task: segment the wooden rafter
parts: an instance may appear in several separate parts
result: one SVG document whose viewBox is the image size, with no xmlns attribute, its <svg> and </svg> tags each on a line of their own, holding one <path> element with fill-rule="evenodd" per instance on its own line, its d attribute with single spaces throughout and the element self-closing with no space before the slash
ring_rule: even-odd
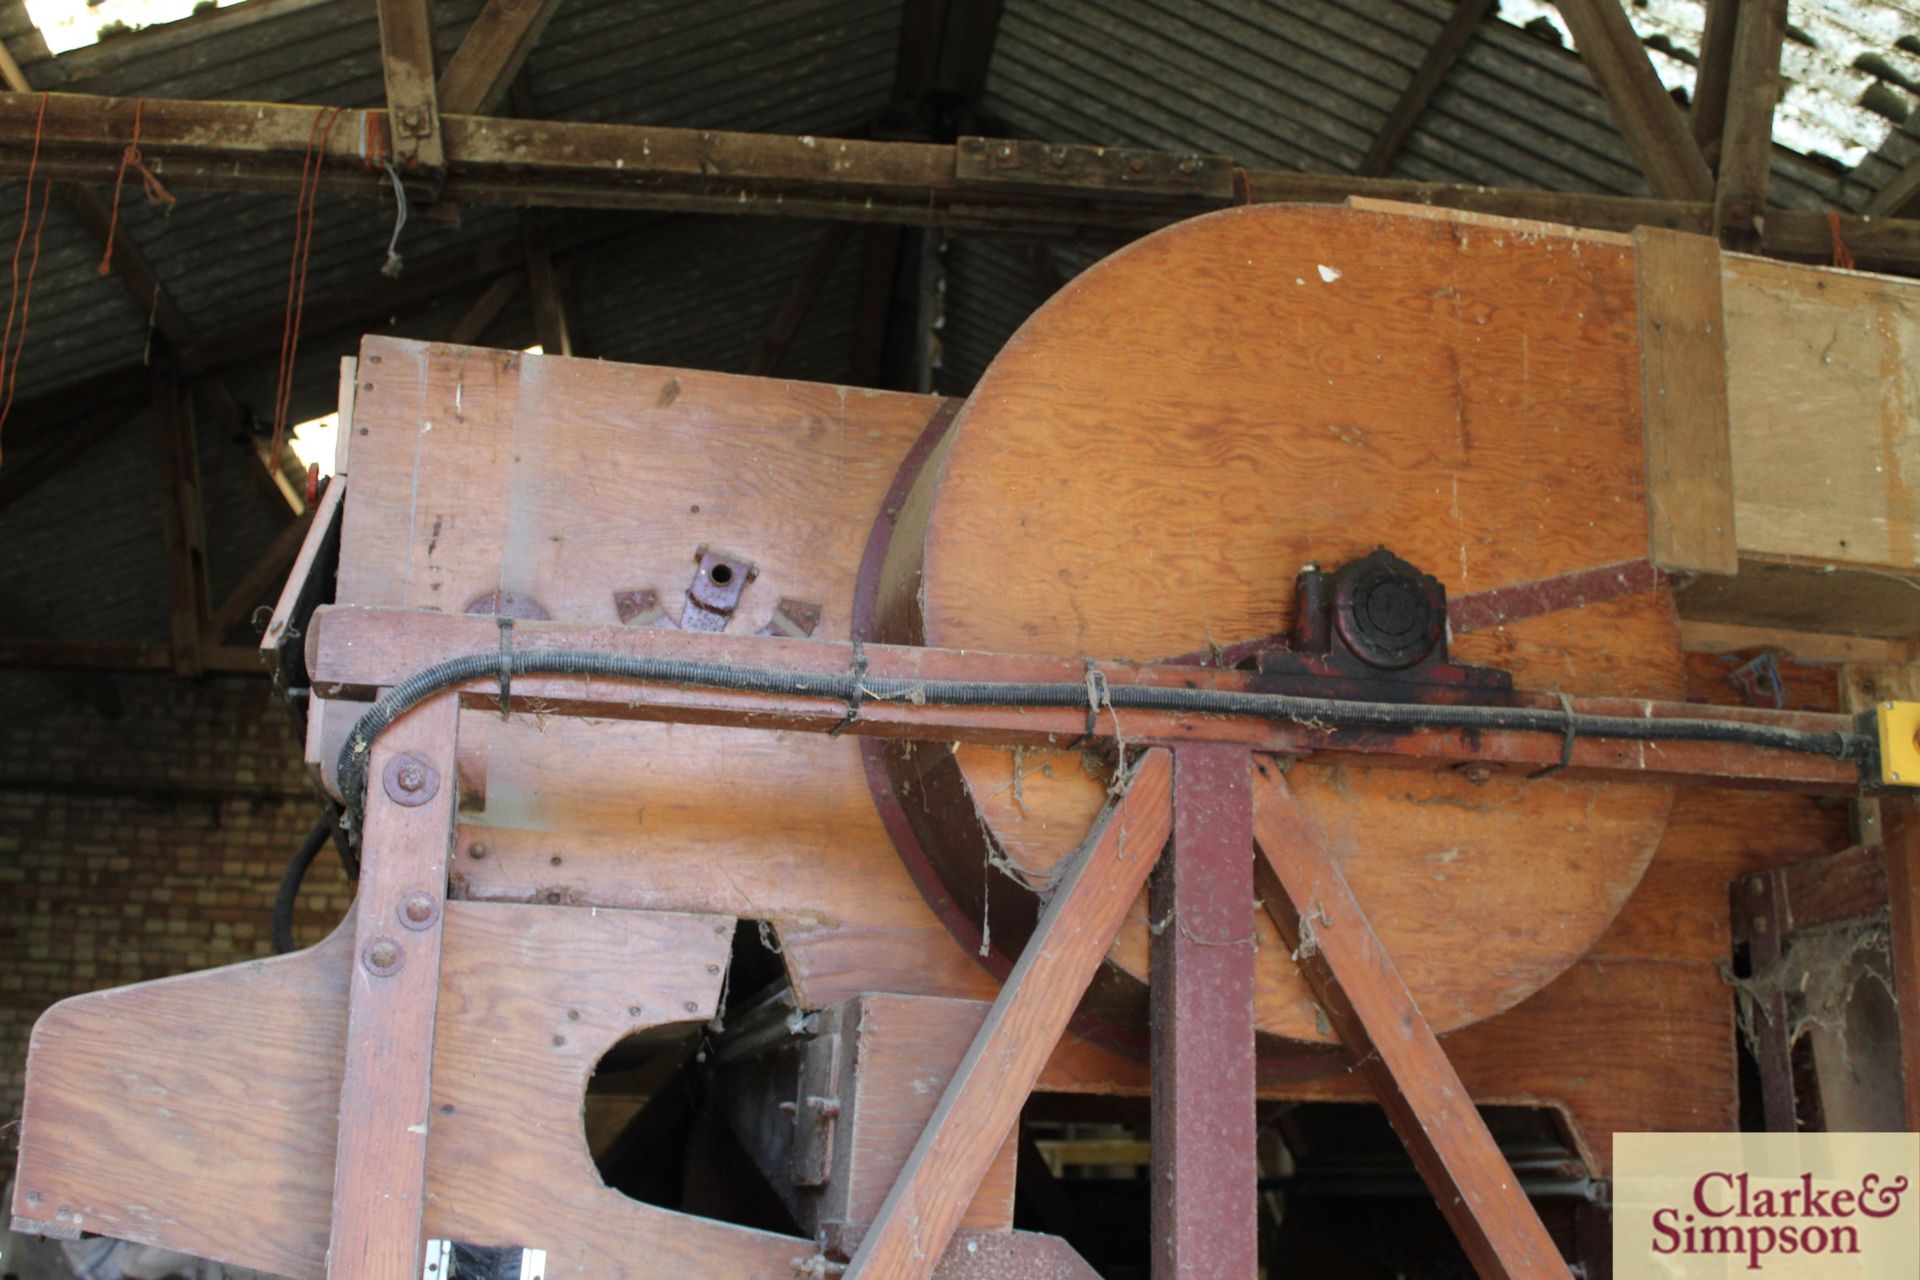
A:
<svg viewBox="0 0 1920 1280">
<path fill-rule="evenodd" d="M 1558 6 L 1574 36 L 1576 47 L 1655 193 L 1665 198 L 1704 201 L 1713 199 L 1713 177 L 1683 115 L 1658 78 L 1648 54 L 1618 0 L 1559 0 Z"/>
<path fill-rule="evenodd" d="M 288 522 L 266 547 L 217 609 L 213 611 L 207 633 L 210 640 L 218 644 L 241 624 L 283 578 L 287 569 L 300 549 L 313 519 L 314 509 L 310 508 Z"/>
<path fill-rule="evenodd" d="M 558 6 L 559 0 L 487 0 L 439 78 L 437 89 L 439 111 L 449 114 L 488 114 L 494 110 L 521 69 Z"/>
<path fill-rule="evenodd" d="M 441 113 L 436 94 L 432 24 L 426 0 L 376 0 L 387 101 L 387 128 L 395 157 L 404 164 L 435 170 L 445 167 L 447 156 L 441 128 Z"/>
<path fill-rule="evenodd" d="M 1787 0 L 1752 0 L 1739 6 L 1727 98 L 1725 125 L 1719 153 L 1715 200 L 1715 228 L 1723 237 L 1732 234 L 1748 240 L 1763 209 L 1772 160 L 1772 125 L 1779 92 L 1780 59 L 1787 17 Z"/>
<path fill-rule="evenodd" d="M 812 254 L 808 257 L 747 370 L 751 376 L 772 376 L 787 347 L 811 308 L 852 230 L 850 224 L 840 223 L 828 227 L 821 235 Z"/>
<path fill-rule="evenodd" d="M 526 283 L 525 272 L 506 272 L 491 281 L 449 330 L 447 341 L 457 345 L 468 345 L 477 341 L 504 310 L 507 305 Z"/>
<path fill-rule="evenodd" d="M 1374 176 L 1384 174 L 1434 96 L 1492 8 L 1495 0 L 1459 0 L 1405 91 L 1388 116 L 1356 170 L 1359 175 Z"/>
<path fill-rule="evenodd" d="M 1259 170 L 1236 175 L 1228 159 L 1019 142 L 1012 164 L 979 159 L 984 143 L 966 138 L 955 144 L 839 140 L 603 124 L 449 116 L 442 122 L 454 162 L 443 196 L 466 203 L 764 214 L 936 227 L 1028 239 L 1121 240 L 1197 213 L 1245 201 L 1329 203 L 1369 197 L 1606 229 L 1651 225 L 1703 232 L 1711 231 L 1710 190 L 1695 199 L 1638 198 Z M 142 134 L 149 154 L 164 157 L 170 187 L 293 193 L 319 107 L 160 100 L 145 103 Z M 57 94 L 48 105 L 40 167 L 58 178 L 111 179 L 132 122 L 133 101 Z M 1843 216 L 1840 231 L 1860 262 L 1895 269 L 1920 267 L 1920 222 Z M 347 111 L 327 142 L 329 194 L 390 201 L 391 185 L 367 172 L 357 146 L 367 113 Z M 1832 249 L 1827 217 L 1818 212 L 1775 210 L 1761 233 L 1764 253 L 1825 258 Z M 0 94 L 0 175 L 24 174 L 39 102 L 38 95 Z M 1147 183 L 1125 176 L 1135 157 L 1164 180 Z"/>
<path fill-rule="evenodd" d="M 30 449 L 8 448 L 4 469 L 0 469 L 0 512 L 25 497 L 127 423 L 132 414 L 115 406 L 89 413 L 68 424 L 62 432 Z"/>
<path fill-rule="evenodd" d="M 1728 91 L 1732 69 L 1734 38 L 1740 0 L 1707 0 L 1698 69 L 1688 119 L 1692 135 L 1711 165 L 1717 163 L 1726 116 Z"/>
<path fill-rule="evenodd" d="M 1872 198 L 1862 210 L 1864 214 L 1875 217 L 1900 218 L 1912 212 L 1916 201 L 1920 199 L 1920 158 L 1916 158 L 1906 166 L 1878 192 Z"/>
</svg>

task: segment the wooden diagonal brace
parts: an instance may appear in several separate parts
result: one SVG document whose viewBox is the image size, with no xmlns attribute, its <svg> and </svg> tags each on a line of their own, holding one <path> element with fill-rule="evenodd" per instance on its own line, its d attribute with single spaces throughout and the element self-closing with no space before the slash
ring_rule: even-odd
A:
<svg viewBox="0 0 1920 1280">
<path fill-rule="evenodd" d="M 1254 774 L 1254 819 L 1256 882 L 1264 902 L 1339 1038 L 1356 1058 L 1447 1219 L 1482 1277 L 1569 1277 L 1569 1271 L 1388 954 L 1384 950 L 1339 869 L 1298 804 L 1274 759 L 1256 759 Z"/>
<path fill-rule="evenodd" d="M 1165 845 L 1171 827 L 1171 764 L 1167 750 L 1145 752 L 1134 768 L 1129 791 L 1105 811 L 1053 895 L 1041 919 L 848 1268 L 846 1280 L 923 1280 L 932 1274 L 986 1170 L 1016 1122 L 1022 1106 Z"/>
</svg>

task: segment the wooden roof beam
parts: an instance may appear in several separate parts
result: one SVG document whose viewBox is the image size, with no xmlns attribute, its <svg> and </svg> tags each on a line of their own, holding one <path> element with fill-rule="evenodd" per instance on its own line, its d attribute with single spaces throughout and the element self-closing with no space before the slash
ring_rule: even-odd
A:
<svg viewBox="0 0 1920 1280">
<path fill-rule="evenodd" d="M 1356 170 L 1360 175 L 1375 176 L 1384 174 L 1451 70 L 1492 8 L 1495 0 L 1459 0 L 1408 86 L 1382 126 Z"/>
<path fill-rule="evenodd" d="M 1743 248 L 1754 242 L 1756 222 L 1763 212 L 1771 165 L 1773 120 L 1779 93 L 1780 61 L 1787 15 L 1787 0 L 1752 0 L 1739 6 L 1727 95 L 1725 127 L 1721 142 L 1714 205 L 1714 231 Z"/>
<path fill-rule="evenodd" d="M 452 115 L 492 113 L 525 63 L 558 6 L 559 0 L 487 0 L 439 79 L 437 90 L 439 111 Z"/>
<path fill-rule="evenodd" d="M 1359 196 L 1619 231 L 1646 225 L 1710 232 L 1712 201 L 1627 197 L 1261 170 L 1237 177 L 1227 157 L 965 138 L 954 144 L 841 140 L 625 125 L 448 116 L 444 123 L 452 161 L 446 198 L 503 205 L 758 214 L 937 227 L 975 234 L 1083 242 L 1127 239 L 1185 217 L 1242 201 L 1336 203 Z M 154 100 L 145 102 L 142 145 L 164 163 L 172 187 L 294 193 L 318 106 Z M 39 165 L 58 179 L 110 179 L 131 127 L 133 100 L 56 94 L 49 103 Z M 1843 215 L 1840 230 L 1858 260 L 1884 269 L 1920 270 L 1920 221 Z M 348 110 L 328 141 L 328 194 L 390 201 L 386 178 L 367 173 L 360 151 L 369 113 Z M 1825 260 L 1833 243 L 1824 212 L 1773 210 L 1761 231 L 1762 252 Z M 39 95 L 0 94 L 0 175 L 19 176 L 27 167 Z"/>
<path fill-rule="evenodd" d="M 1714 191 L 1713 177 L 1680 109 L 1660 81 L 1645 49 L 1618 0 L 1558 0 L 1558 7 L 1574 36 L 1576 47 L 1656 195 L 1671 199 L 1711 201 Z"/>
</svg>

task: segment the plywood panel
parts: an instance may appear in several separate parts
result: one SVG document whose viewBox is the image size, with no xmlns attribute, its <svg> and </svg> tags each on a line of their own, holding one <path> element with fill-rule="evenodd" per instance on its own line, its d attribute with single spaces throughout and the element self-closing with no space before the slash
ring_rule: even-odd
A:
<svg viewBox="0 0 1920 1280">
<path fill-rule="evenodd" d="M 1722 261 L 1728 344 L 1730 422 L 1739 544 L 1744 554 L 1804 557 L 1839 564 L 1913 570 L 1920 565 L 1920 512 L 1915 509 L 1920 473 L 1920 285 L 1892 278 L 1729 255 Z"/>
</svg>

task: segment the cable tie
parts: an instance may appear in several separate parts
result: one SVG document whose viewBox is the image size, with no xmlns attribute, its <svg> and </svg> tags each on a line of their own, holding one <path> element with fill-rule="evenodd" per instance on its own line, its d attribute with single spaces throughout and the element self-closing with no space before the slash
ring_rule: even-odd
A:
<svg viewBox="0 0 1920 1280">
<path fill-rule="evenodd" d="M 864 679 L 867 673 L 868 661 L 862 641 L 855 639 L 853 643 L 853 658 L 851 676 L 851 687 L 847 699 L 847 709 L 844 718 L 828 732 L 828 736 L 838 738 L 858 718 L 865 696 Z"/>
<path fill-rule="evenodd" d="M 1099 669 L 1092 658 L 1084 659 L 1086 669 L 1085 684 L 1087 695 L 1087 718 L 1083 735 L 1068 748 L 1078 749 L 1093 739 L 1096 733 L 1098 712 L 1102 704 L 1111 705 L 1111 694 L 1106 675 Z"/>
<path fill-rule="evenodd" d="M 1556 694 L 1566 721 L 1559 762 L 1545 767 L 1528 776 L 1530 780 L 1540 779 L 1562 771 L 1570 766 L 1576 737 L 1577 721 L 1571 697 L 1562 691 Z"/>
<path fill-rule="evenodd" d="M 513 670 L 513 657 L 512 640 L 514 620 L 511 616 L 500 614 L 497 619 L 500 641 L 498 680 L 500 691 L 500 718 L 504 721 L 510 717 L 511 686 Z"/>
</svg>

